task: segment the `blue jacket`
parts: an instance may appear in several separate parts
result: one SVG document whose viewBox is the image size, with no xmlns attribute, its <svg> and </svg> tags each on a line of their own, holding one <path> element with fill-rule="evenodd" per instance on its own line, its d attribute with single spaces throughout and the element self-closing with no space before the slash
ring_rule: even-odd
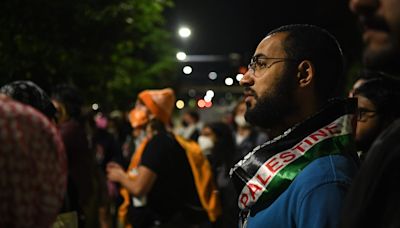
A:
<svg viewBox="0 0 400 228">
<path fill-rule="evenodd" d="M 294 180 L 288 188 L 267 208 L 260 211 L 254 215 L 250 215 L 248 219 L 247 228 L 266 227 L 277 228 L 281 227 L 286 228 L 294 227 L 299 228 L 310 228 L 337 227 L 345 194 L 358 167 L 355 161 L 342 155 L 330 155 L 318 159 L 309 164 Z"/>
</svg>

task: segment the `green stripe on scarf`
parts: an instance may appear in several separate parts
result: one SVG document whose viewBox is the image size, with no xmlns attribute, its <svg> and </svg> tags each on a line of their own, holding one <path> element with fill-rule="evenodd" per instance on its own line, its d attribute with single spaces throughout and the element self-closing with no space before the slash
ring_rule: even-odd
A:
<svg viewBox="0 0 400 228">
<path fill-rule="evenodd" d="M 342 154 L 348 151 L 353 149 L 353 137 L 351 134 L 347 134 L 327 139 L 316 144 L 305 153 L 305 154 L 283 168 L 276 174 L 266 188 L 253 207 L 257 208 L 261 203 L 263 208 L 264 207 L 271 204 L 292 182 L 301 171 L 308 165 L 313 161 L 319 158 L 329 155 Z"/>
</svg>

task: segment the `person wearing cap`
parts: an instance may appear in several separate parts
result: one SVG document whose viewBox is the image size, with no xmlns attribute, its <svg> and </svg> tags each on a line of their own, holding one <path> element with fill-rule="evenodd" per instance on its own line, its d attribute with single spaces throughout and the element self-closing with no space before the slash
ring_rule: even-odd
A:
<svg viewBox="0 0 400 228">
<path fill-rule="evenodd" d="M 190 165 L 186 156 L 185 151 L 169 130 L 171 120 L 171 116 L 175 101 L 175 96 L 172 89 L 169 88 L 160 90 L 147 90 L 143 91 L 139 94 L 135 107 L 130 113 L 130 120 L 132 127 L 146 133 L 146 126 L 151 123 L 151 134 L 146 134 L 137 148 L 133 156 L 127 173 L 122 167 L 115 163 L 109 163 L 107 167 L 108 177 L 111 180 L 120 183 L 129 193 L 132 199 L 124 203 L 121 207 L 119 213 L 120 218 L 125 225 L 129 224 L 136 228 L 145 227 L 189 227 L 207 220 L 207 215 L 203 209 L 196 191 L 196 188 Z M 128 211 L 121 209 L 127 204 L 132 204 Z"/>
</svg>

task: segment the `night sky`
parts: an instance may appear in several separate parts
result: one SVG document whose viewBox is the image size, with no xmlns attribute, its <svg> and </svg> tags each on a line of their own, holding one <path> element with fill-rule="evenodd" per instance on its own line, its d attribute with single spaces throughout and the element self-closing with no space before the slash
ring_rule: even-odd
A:
<svg viewBox="0 0 400 228">
<path fill-rule="evenodd" d="M 257 45 L 269 31 L 282 25 L 298 23 L 314 24 L 324 28 L 336 36 L 343 49 L 348 66 L 352 65 L 359 57 L 362 44 L 358 26 L 354 16 L 349 10 L 347 0 L 305 0 L 301 1 L 289 0 L 269 1 L 229 0 L 175 0 L 175 6 L 166 12 L 168 29 L 175 33 L 180 25 L 188 25 L 192 30 L 192 36 L 187 40 L 182 40 L 176 35 L 174 41 L 177 48 L 189 55 L 197 54 L 214 54 L 228 56 L 232 53 L 238 53 L 240 58 L 233 62 L 228 60 L 224 62 L 189 63 L 193 68 L 193 74 L 186 77 L 183 73 L 179 81 L 187 87 L 202 84 L 218 86 L 223 84 L 223 78 L 229 76 L 234 77 L 239 67 L 247 65 Z M 211 82 L 208 78 L 209 71 L 215 71 L 219 73 L 219 79 Z"/>
<path fill-rule="evenodd" d="M 175 0 L 175 7 L 167 12 L 168 22 L 169 29 L 177 28 L 182 24 L 186 24 L 192 28 L 192 35 L 189 40 L 185 42 L 181 42 L 182 47 L 187 47 L 187 52 L 198 54 L 207 54 L 211 53 L 220 54 L 231 52 L 245 53 L 251 55 L 259 41 L 272 29 L 282 25 L 294 23 L 305 23 L 314 24 L 322 27 L 334 34 L 342 45 L 345 52 L 350 46 L 352 50 L 355 44 L 359 46 L 360 42 L 356 24 L 353 16 L 349 10 L 347 0 L 305 0 L 301 1 L 289 0 L 269 1 L 229 0 L 204 0 L 200 1 L 192 0 Z"/>
</svg>

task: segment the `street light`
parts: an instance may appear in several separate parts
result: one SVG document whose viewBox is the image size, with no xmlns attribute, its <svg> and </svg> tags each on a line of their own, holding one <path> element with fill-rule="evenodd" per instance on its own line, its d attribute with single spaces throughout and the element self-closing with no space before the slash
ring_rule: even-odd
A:
<svg viewBox="0 0 400 228">
<path fill-rule="evenodd" d="M 236 80 L 240 82 L 244 76 L 244 75 L 240 73 L 236 75 Z"/>
<path fill-rule="evenodd" d="M 192 67 L 190 66 L 185 66 L 183 69 L 183 73 L 187 75 L 191 74 L 192 72 Z"/>
<path fill-rule="evenodd" d="M 217 73 L 215 72 L 210 72 L 208 76 L 209 78 L 209 79 L 213 80 L 217 79 Z"/>
<path fill-rule="evenodd" d="M 184 61 L 185 60 L 187 56 L 186 53 L 183 52 L 179 52 L 176 54 L 176 58 L 181 61 Z"/>
<path fill-rule="evenodd" d="M 187 27 L 181 27 L 178 32 L 180 37 L 184 38 L 188 38 L 191 34 L 191 30 Z"/>
<path fill-rule="evenodd" d="M 227 77 L 225 80 L 225 84 L 228 86 L 229 86 L 233 85 L 233 81 L 234 82 L 232 78 L 231 77 Z"/>
</svg>

